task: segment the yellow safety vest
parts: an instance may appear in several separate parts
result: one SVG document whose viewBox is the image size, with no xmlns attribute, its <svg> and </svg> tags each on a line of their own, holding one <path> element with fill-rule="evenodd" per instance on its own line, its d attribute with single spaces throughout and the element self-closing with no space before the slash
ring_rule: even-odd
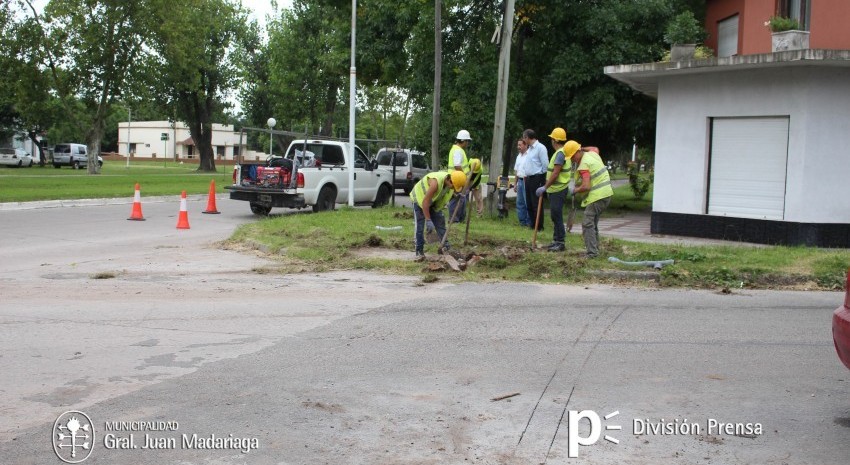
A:
<svg viewBox="0 0 850 465">
<path fill-rule="evenodd" d="M 444 182 L 449 173 L 448 171 L 431 172 L 424 176 L 414 187 L 410 194 L 411 201 L 422 208 L 422 201 L 425 197 L 429 188 L 429 180 L 434 178 L 437 182 L 437 192 L 431 200 L 431 207 L 437 211 L 442 210 L 448 203 L 452 196 L 453 189 Z"/>
<path fill-rule="evenodd" d="M 609 174 L 606 166 L 602 161 L 600 156 L 591 150 L 583 154 L 581 162 L 577 170 L 582 171 L 587 170 L 590 174 L 590 181 L 591 187 L 586 199 L 582 202 L 581 206 L 585 207 L 589 204 L 594 202 L 614 195 Z"/>
<path fill-rule="evenodd" d="M 551 177 L 554 172 L 555 162 L 559 153 L 564 154 L 565 160 L 560 172 L 556 179 L 545 192 L 551 193 L 557 193 L 567 188 L 568 186 L 571 175 L 571 166 L 570 159 L 567 159 L 563 151 L 563 148 L 559 148 L 551 158 L 547 170 L 547 180 Z"/>
<path fill-rule="evenodd" d="M 455 144 L 450 150 L 448 158 L 448 170 L 450 171 L 454 170 L 455 165 L 453 155 L 456 149 L 461 151 L 462 155 L 462 164 L 461 166 L 464 173 L 469 177 L 469 171 L 470 173 L 469 165 L 469 161 L 466 154 L 465 150 L 459 146 Z"/>
</svg>

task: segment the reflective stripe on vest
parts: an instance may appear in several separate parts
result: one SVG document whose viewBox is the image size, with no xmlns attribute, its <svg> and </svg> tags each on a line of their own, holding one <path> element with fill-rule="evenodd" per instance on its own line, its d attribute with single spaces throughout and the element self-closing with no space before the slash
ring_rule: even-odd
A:
<svg viewBox="0 0 850 465">
<path fill-rule="evenodd" d="M 606 166 L 602 161 L 600 156 L 594 152 L 588 151 L 583 154 L 582 164 L 586 166 L 591 173 L 590 179 L 591 183 L 590 190 L 586 199 L 582 202 L 581 206 L 585 207 L 589 204 L 602 199 L 613 196 L 613 191 L 611 184 L 610 176 Z"/>
<path fill-rule="evenodd" d="M 565 156 L 565 161 L 556 179 L 546 191 L 549 193 L 556 193 L 562 191 L 568 187 L 571 175 L 571 166 Z M 554 172 L 555 163 L 559 153 L 564 154 L 563 148 L 559 148 L 553 155 L 550 160 L 547 170 L 547 182 Z"/>
<path fill-rule="evenodd" d="M 465 150 L 459 146 L 455 144 L 450 150 L 448 158 L 448 169 L 449 171 L 453 170 L 455 166 L 454 161 L 454 153 L 457 148 L 462 154 L 462 162 L 461 167 L 463 172 L 469 177 L 470 170 L 469 165 L 469 161 L 466 154 Z"/>
<path fill-rule="evenodd" d="M 445 180 L 449 173 L 444 171 L 430 173 L 423 177 L 414 187 L 410 194 L 411 201 L 422 208 L 422 201 L 427 193 L 429 186 L 429 180 L 434 178 L 437 182 L 437 192 L 431 200 L 431 208 L 437 211 L 442 210 L 451 198 L 453 189 L 446 185 Z"/>
</svg>

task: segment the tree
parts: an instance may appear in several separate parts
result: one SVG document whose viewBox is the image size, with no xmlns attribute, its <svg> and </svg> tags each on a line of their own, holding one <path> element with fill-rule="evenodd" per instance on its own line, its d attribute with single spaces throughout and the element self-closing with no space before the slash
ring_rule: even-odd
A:
<svg viewBox="0 0 850 465">
<path fill-rule="evenodd" d="M 215 171 L 214 155 L 212 145 L 212 123 L 218 119 L 223 119 L 228 95 L 238 89 L 239 63 L 238 55 L 243 39 L 249 35 L 249 24 L 247 14 L 236 0 L 187 0 L 179 3 L 168 0 L 152 0 L 157 22 L 153 27 L 154 39 L 150 44 L 157 53 L 156 62 L 150 70 L 156 74 L 155 86 L 164 107 L 174 108 L 177 118 L 186 122 L 200 157 L 199 171 Z"/>
<path fill-rule="evenodd" d="M 50 70 L 52 89 L 57 92 L 63 105 L 72 119 L 84 133 L 89 152 L 88 163 L 88 172 L 93 175 L 99 172 L 97 161 L 104 133 L 104 123 L 110 111 L 110 105 L 120 96 L 130 73 L 139 72 L 132 66 L 145 52 L 142 45 L 145 41 L 145 33 L 148 29 L 149 7 L 147 0 L 128 2 L 121 0 L 50 0 L 41 16 L 30 0 L 26 0 L 32 14 L 32 26 L 42 30 L 38 56 L 44 61 L 38 64 Z M 85 109 L 84 113 L 73 107 L 75 102 L 81 102 Z"/>
</svg>

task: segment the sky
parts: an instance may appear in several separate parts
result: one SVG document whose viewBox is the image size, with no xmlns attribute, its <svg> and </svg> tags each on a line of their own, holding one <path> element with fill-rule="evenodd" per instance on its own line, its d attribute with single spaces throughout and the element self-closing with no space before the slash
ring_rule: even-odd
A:
<svg viewBox="0 0 850 465">
<path fill-rule="evenodd" d="M 271 0 L 241 0 L 242 5 L 247 9 L 252 11 L 252 15 L 264 29 L 265 27 L 265 17 L 273 12 L 272 7 Z M 33 0 L 32 3 L 41 12 L 49 0 Z M 282 9 L 291 7 L 292 0 L 277 0 L 278 8 Z"/>
<path fill-rule="evenodd" d="M 251 10 L 253 16 L 265 30 L 265 17 L 273 12 L 270 0 L 242 0 L 242 5 L 247 9 Z M 291 0 L 278 0 L 278 9 L 290 8 L 291 4 Z"/>
</svg>

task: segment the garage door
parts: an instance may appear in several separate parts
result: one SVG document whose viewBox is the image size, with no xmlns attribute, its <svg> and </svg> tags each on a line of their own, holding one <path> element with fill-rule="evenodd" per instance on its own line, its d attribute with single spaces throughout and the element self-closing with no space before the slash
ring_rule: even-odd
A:
<svg viewBox="0 0 850 465">
<path fill-rule="evenodd" d="M 782 220 L 784 216 L 784 207 L 787 167 L 789 118 L 785 117 L 769 118 L 713 118 L 712 123 L 712 133 L 709 176 L 708 214 L 738 217 Z"/>
</svg>

